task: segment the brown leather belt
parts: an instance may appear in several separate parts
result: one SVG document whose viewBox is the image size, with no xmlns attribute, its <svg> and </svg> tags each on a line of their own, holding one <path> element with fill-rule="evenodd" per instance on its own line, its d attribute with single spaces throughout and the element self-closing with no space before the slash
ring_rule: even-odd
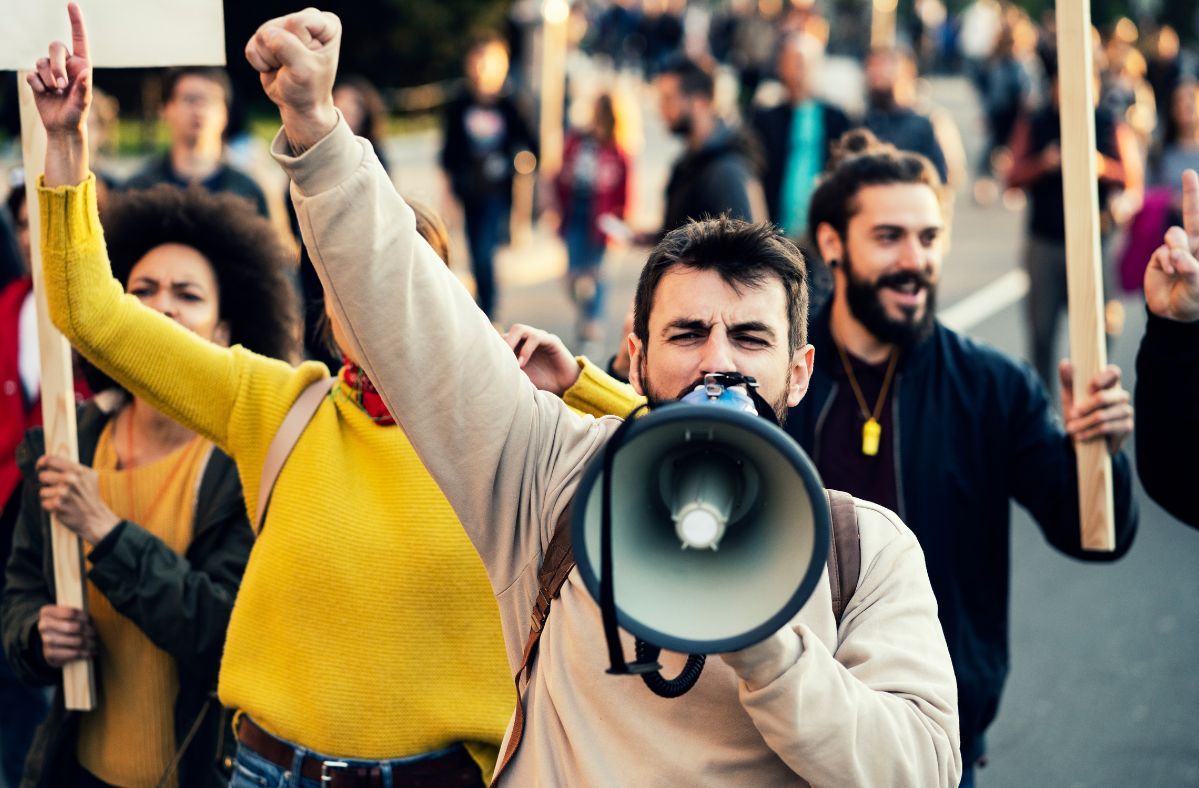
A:
<svg viewBox="0 0 1199 788">
<path fill-rule="evenodd" d="M 308 755 L 303 758 L 301 766 L 301 778 L 318 781 L 323 788 L 383 788 L 385 772 L 390 769 L 392 788 L 480 788 L 484 785 L 479 767 L 463 747 L 457 747 L 445 754 L 415 761 L 389 764 L 365 765 L 335 760 L 324 760 Z M 238 739 L 241 745 L 264 759 L 285 769 L 292 769 L 296 752 L 296 748 L 264 731 L 247 716 L 243 715 L 238 726 Z"/>
</svg>

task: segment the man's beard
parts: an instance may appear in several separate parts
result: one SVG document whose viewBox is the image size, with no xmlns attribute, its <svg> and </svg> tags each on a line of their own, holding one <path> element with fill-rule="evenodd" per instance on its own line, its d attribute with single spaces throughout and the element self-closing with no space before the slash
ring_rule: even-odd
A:
<svg viewBox="0 0 1199 788">
<path fill-rule="evenodd" d="M 885 89 L 876 89 L 867 91 L 867 103 L 869 107 L 885 111 L 893 109 L 895 105 L 894 90 L 890 88 Z"/>
<path fill-rule="evenodd" d="M 691 135 L 694 125 L 693 119 L 689 113 L 682 115 L 669 125 L 669 131 L 675 136 L 686 138 Z"/>
<path fill-rule="evenodd" d="M 936 285 L 925 272 L 908 270 L 885 274 L 873 283 L 858 279 L 854 274 L 852 261 L 847 250 L 843 262 L 846 281 L 847 302 L 852 315 L 860 323 L 878 340 L 895 345 L 905 350 L 911 348 L 931 335 L 935 320 Z M 922 315 L 917 317 L 916 308 L 902 308 L 905 318 L 897 320 L 889 316 L 880 298 L 881 289 L 888 287 L 898 289 L 912 283 L 925 290 L 927 294 Z"/>
<path fill-rule="evenodd" d="M 639 362 L 640 376 L 647 403 L 652 411 L 660 406 L 681 400 L 685 396 L 704 384 L 702 376 L 683 388 L 673 397 L 663 395 L 659 392 L 654 392 L 654 387 L 648 376 L 647 363 L 647 357 L 643 354 Z M 772 403 L 767 401 L 779 426 L 784 425 L 789 411 L 787 397 L 791 381 L 791 371 L 788 366 L 786 385 L 776 401 Z"/>
</svg>

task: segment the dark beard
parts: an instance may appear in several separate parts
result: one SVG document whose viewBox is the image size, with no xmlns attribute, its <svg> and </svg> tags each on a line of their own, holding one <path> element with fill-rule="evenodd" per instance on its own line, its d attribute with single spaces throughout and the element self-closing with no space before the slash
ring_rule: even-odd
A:
<svg viewBox="0 0 1199 788">
<path fill-rule="evenodd" d="M 704 381 L 702 376 L 684 388 L 672 398 L 668 398 L 655 394 L 653 386 L 648 377 L 646 357 L 643 353 L 639 364 L 641 380 L 647 403 L 652 411 L 662 405 L 678 401 L 698 387 L 703 385 Z M 777 401 L 773 403 L 768 403 L 775 416 L 777 424 L 781 426 L 785 424 L 789 409 L 787 402 L 787 388 L 785 388 Z M 788 385 L 791 377 L 788 373 Z"/>
<path fill-rule="evenodd" d="M 869 107 L 885 111 L 891 111 L 895 106 L 894 92 L 891 88 L 886 90 L 867 90 L 867 103 Z"/>
<path fill-rule="evenodd" d="M 924 272 L 907 270 L 883 275 L 874 284 L 855 277 L 851 260 L 847 250 L 843 262 L 847 286 L 846 293 L 848 306 L 853 317 L 867 329 L 876 339 L 906 350 L 920 343 L 931 334 L 935 321 L 936 285 Z M 901 287 L 913 281 L 927 292 L 923 315 L 918 318 L 913 310 L 905 310 L 905 320 L 895 320 L 888 315 L 878 293 L 885 287 Z"/>
<path fill-rule="evenodd" d="M 694 125 L 691 115 L 684 115 L 669 126 L 669 131 L 675 136 L 686 138 L 691 135 Z"/>
</svg>

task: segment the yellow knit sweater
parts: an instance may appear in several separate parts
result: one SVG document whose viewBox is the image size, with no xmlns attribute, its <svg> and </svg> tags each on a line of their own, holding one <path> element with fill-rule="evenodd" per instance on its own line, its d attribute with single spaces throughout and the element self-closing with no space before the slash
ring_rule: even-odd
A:
<svg viewBox="0 0 1199 788">
<path fill-rule="evenodd" d="M 345 396 L 331 396 L 318 409 L 279 476 L 263 531 L 253 550 L 232 615 L 220 673 L 219 692 L 222 703 L 242 710 L 268 731 L 323 754 L 366 759 L 404 757 L 464 742 L 489 775 L 516 698 L 492 590 L 482 565 L 451 509 L 399 427 L 381 427 Z M 309 362 L 296 368 L 237 347 L 227 349 L 212 345 L 125 294 L 111 272 L 96 210 L 94 176 L 78 187 L 40 190 L 45 286 L 52 319 L 74 345 L 107 374 L 180 423 L 207 437 L 236 460 L 252 522 L 265 453 L 290 406 L 307 385 L 329 373 L 323 365 Z"/>
</svg>

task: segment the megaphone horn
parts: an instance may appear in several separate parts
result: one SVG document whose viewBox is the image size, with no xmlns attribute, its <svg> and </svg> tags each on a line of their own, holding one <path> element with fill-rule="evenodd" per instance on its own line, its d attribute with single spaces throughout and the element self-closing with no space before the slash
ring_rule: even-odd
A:
<svg viewBox="0 0 1199 788">
<path fill-rule="evenodd" d="M 587 467 L 572 509 L 572 541 L 583 582 L 601 605 L 614 673 L 644 673 L 656 670 L 654 649 L 639 649 L 638 663 L 626 663 L 615 636 L 617 624 L 650 646 L 692 655 L 736 651 L 758 642 L 784 627 L 806 602 L 821 577 L 828 554 L 831 521 L 822 483 L 810 460 L 787 434 L 764 418 L 735 409 L 704 404 L 673 403 L 620 427 L 602 454 Z"/>
</svg>

